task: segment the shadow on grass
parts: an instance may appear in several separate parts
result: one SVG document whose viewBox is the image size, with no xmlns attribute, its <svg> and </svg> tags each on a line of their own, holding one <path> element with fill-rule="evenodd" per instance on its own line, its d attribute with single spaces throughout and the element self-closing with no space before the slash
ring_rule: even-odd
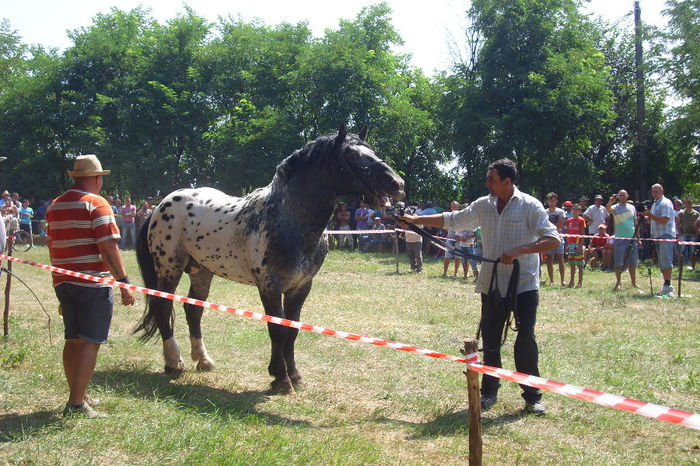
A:
<svg viewBox="0 0 700 466">
<path fill-rule="evenodd" d="M 469 413 L 467 409 L 460 411 L 445 413 L 426 423 L 416 425 L 416 433 L 409 438 L 427 438 L 447 435 L 464 434 L 469 432 Z M 484 418 L 482 415 L 482 431 L 488 431 L 489 429 L 496 428 L 515 422 L 528 414 L 522 412 L 506 414 L 491 418 Z"/>
<path fill-rule="evenodd" d="M 696 270 L 692 271 L 687 271 L 687 270 L 683 272 L 682 277 L 682 281 L 699 282 L 700 282 L 700 271 Z M 674 270 L 676 270 L 674 274 L 672 282 L 678 280 L 678 276 L 677 269 Z"/>
<path fill-rule="evenodd" d="M 25 438 L 33 435 L 33 433 L 61 422 L 60 412 L 56 411 L 39 411 L 29 414 L 8 414 L 0 415 L 0 443 L 4 443 L 21 440 Z"/>
<path fill-rule="evenodd" d="M 458 435 L 463 435 L 468 433 L 469 429 L 469 413 L 467 408 L 462 410 L 447 412 L 439 415 L 434 419 L 425 423 L 415 423 L 404 421 L 399 421 L 387 418 L 382 418 L 378 419 L 379 422 L 394 423 L 401 424 L 412 427 L 416 432 L 406 438 L 410 439 L 431 438 L 443 436 Z M 494 428 L 499 428 L 507 424 L 515 422 L 528 415 L 524 410 L 516 413 L 504 414 L 499 416 L 486 418 L 482 417 L 482 431 L 487 431 Z"/>
<path fill-rule="evenodd" d="M 119 394 L 149 400 L 168 400 L 184 410 L 190 410 L 196 413 L 217 416 L 224 420 L 228 420 L 232 418 L 240 420 L 250 420 L 270 425 L 309 426 L 307 422 L 294 420 L 260 411 L 255 407 L 274 395 L 269 391 L 250 391 L 234 392 L 201 384 L 179 383 L 172 383 L 171 377 L 163 373 L 155 373 L 139 368 L 132 369 L 111 369 L 95 372 L 92 379 L 92 383 Z"/>
</svg>

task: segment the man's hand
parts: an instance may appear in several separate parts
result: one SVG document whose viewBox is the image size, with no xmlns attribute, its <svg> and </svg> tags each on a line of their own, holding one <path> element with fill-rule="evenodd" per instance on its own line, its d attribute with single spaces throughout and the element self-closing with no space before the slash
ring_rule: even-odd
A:
<svg viewBox="0 0 700 466">
<path fill-rule="evenodd" d="M 402 216 L 398 216 L 396 220 L 398 226 L 405 230 L 410 229 L 408 224 L 414 224 L 416 219 L 419 217 L 416 215 L 409 214 L 405 214 Z"/>
<path fill-rule="evenodd" d="M 124 288 L 120 288 L 121 296 L 121 304 L 127 306 L 133 305 L 137 302 L 131 290 Z"/>
<path fill-rule="evenodd" d="M 420 226 L 424 226 L 438 228 L 443 228 L 444 225 L 443 216 L 442 214 L 435 214 L 423 216 L 419 216 L 411 214 L 405 214 L 397 218 L 399 222 L 405 224 L 407 223 L 416 224 Z"/>
<path fill-rule="evenodd" d="M 517 247 L 503 253 L 499 259 L 501 263 L 506 264 L 513 264 L 514 260 L 522 254 L 521 249 L 520 247 Z"/>
</svg>

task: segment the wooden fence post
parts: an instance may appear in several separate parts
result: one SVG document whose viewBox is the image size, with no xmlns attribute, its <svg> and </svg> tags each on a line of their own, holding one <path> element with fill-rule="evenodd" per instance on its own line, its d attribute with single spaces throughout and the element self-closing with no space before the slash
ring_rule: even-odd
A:
<svg viewBox="0 0 700 466">
<path fill-rule="evenodd" d="M 393 240 L 394 244 L 393 247 L 395 252 L 396 268 L 396 273 L 399 274 L 399 248 L 398 237 L 398 233 L 394 233 Z"/>
<path fill-rule="evenodd" d="M 12 261 L 8 261 L 7 269 L 8 269 L 10 273 L 7 273 L 7 279 L 5 291 L 5 306 L 3 316 L 3 334 L 6 338 L 9 334 L 9 320 L 10 302 L 10 298 L 12 271 Z M 12 257 L 13 248 L 14 236 L 11 235 L 7 237 L 7 255 Z"/>
<path fill-rule="evenodd" d="M 681 298 L 681 282 L 683 270 L 683 255 L 681 246 L 676 243 L 678 247 L 678 252 L 679 250 L 678 257 L 679 270 L 678 277 L 678 283 L 677 298 Z"/>
<path fill-rule="evenodd" d="M 468 387 L 469 417 L 469 466 L 482 465 L 482 440 L 481 417 L 481 403 L 479 385 L 479 376 L 477 372 L 470 370 L 467 362 L 467 370 L 464 372 L 467 378 Z M 474 339 L 469 339 L 464 341 L 464 347 L 461 351 L 464 356 L 478 352 L 478 342 Z"/>
</svg>

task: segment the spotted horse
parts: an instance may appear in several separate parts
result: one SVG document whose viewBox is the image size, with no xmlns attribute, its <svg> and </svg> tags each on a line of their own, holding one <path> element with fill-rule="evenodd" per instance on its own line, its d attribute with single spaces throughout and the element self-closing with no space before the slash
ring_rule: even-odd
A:
<svg viewBox="0 0 700 466">
<path fill-rule="evenodd" d="M 342 195 L 360 195 L 371 205 L 385 207 L 389 205 L 389 197 L 400 201 L 404 196 L 404 182 L 384 161 L 378 158 L 366 142 L 366 127 L 359 135 L 347 133 L 344 124 L 336 133 L 318 138 L 296 151 L 280 163 L 270 184 L 240 199 L 211 188 L 182 189 L 169 194 L 156 208 L 139 232 L 137 240 L 137 259 L 146 287 L 174 293 L 184 271 L 190 278 L 189 298 L 206 300 L 214 274 L 236 282 L 257 287 L 266 314 L 298 321 L 301 309 L 328 251 L 323 232 L 331 216 L 338 197 Z M 135 331 L 146 341 L 159 331 L 163 341 L 165 372 L 175 376 L 180 375 L 185 368 L 173 331 L 174 318 L 172 301 L 148 295 L 144 314 Z M 277 393 L 290 393 L 301 380 L 294 358 L 294 345 L 299 330 L 268 323 L 268 331 L 271 341 L 271 355 L 268 371 L 274 378 L 270 388 Z M 212 371 L 214 364 L 203 343 L 201 327 L 202 307 L 184 304 L 189 329 L 192 361 L 197 362 L 197 370 Z"/>
</svg>

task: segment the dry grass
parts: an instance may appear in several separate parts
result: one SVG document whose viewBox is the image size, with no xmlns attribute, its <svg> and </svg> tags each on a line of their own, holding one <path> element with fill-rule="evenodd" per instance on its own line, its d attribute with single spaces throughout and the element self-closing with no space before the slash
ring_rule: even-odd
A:
<svg viewBox="0 0 700 466">
<path fill-rule="evenodd" d="M 143 309 L 116 307 L 109 344 L 102 347 L 91 390 L 105 400 L 103 410 L 111 416 L 105 420 L 60 420 L 59 413 L 67 394 L 60 364 L 62 329 L 48 272 L 15 263 L 13 270 L 31 286 L 52 315 L 53 345 L 49 345 L 45 316 L 30 293 L 15 281 L 12 286 L 11 336 L 0 345 L 0 458 L 9 463 L 198 463 L 465 464 L 468 458 L 466 385 L 461 365 L 302 331 L 297 343 L 297 360 L 305 382 L 293 396 L 278 396 L 267 393 L 269 344 L 264 324 L 207 310 L 203 320 L 206 345 L 218 368 L 212 373 L 197 373 L 188 360 L 188 373 L 174 381 L 163 375 L 160 341 L 142 344 L 130 334 Z M 612 293 L 612 275 L 586 271 L 583 290 L 543 287 L 537 327 L 543 377 L 694 412 L 700 411 L 699 354 L 698 350 L 700 274 L 685 277 L 682 300 L 657 300 L 628 290 Z M 470 282 L 439 278 L 441 263 L 428 261 L 424 275 L 409 274 L 404 261 L 397 276 L 392 256 L 333 251 L 316 279 L 301 320 L 326 327 L 404 342 L 456 355 L 464 337 L 473 335 L 478 323 L 479 301 Z M 518 386 L 504 381 L 497 405 L 483 416 L 484 463 L 572 464 L 698 463 L 697 431 L 551 394 L 543 396 L 550 413 L 544 419 L 524 416 Z M 261 312 L 256 289 L 216 279 L 209 301 Z M 182 307 L 177 305 L 176 335 L 186 356 L 190 350 Z M 503 349 L 505 367 L 512 368 L 512 334 Z M 48 261 L 45 247 L 24 254 L 39 263 Z M 124 254 L 132 277 L 137 276 L 132 252 Z M 184 295 L 188 286 L 186 278 L 178 291 Z M 654 270 L 655 288 L 659 288 L 659 272 Z"/>
</svg>

